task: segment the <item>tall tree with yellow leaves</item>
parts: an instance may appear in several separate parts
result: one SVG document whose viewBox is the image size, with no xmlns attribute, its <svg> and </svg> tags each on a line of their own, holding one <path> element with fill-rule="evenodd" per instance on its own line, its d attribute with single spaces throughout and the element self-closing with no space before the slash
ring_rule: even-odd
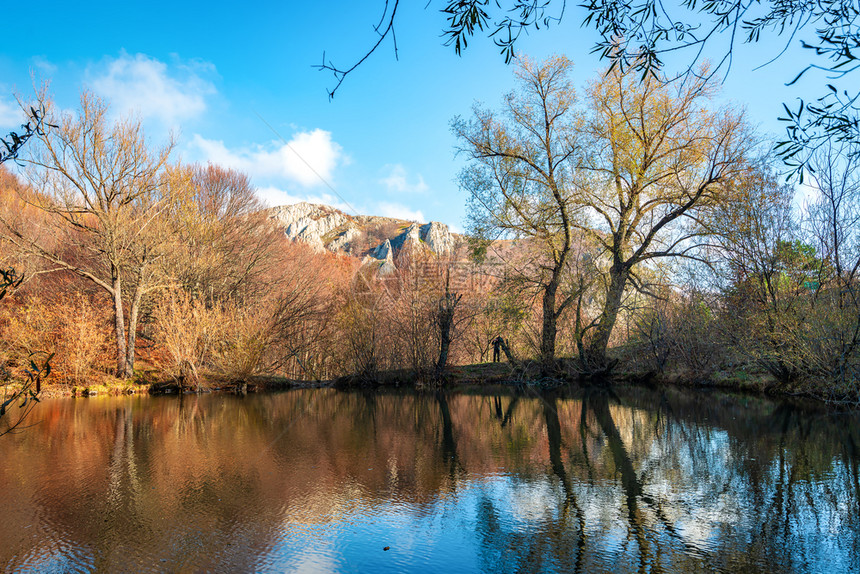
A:
<svg viewBox="0 0 860 574">
<path fill-rule="evenodd" d="M 641 292 L 650 292 L 643 270 L 658 261 L 674 258 L 697 258 L 706 231 L 700 223 L 703 216 L 719 199 L 723 202 L 749 173 L 749 156 L 756 142 L 741 110 L 728 108 L 712 109 L 707 106 L 716 88 L 706 80 L 706 70 L 671 83 L 622 72 L 616 67 L 592 83 L 588 90 L 589 118 L 583 130 L 584 151 L 581 172 L 585 177 L 576 198 L 585 219 L 581 229 L 601 245 L 608 260 L 603 308 L 581 352 L 584 368 L 593 373 L 600 373 L 612 368 L 606 352 L 626 292 L 630 286 Z"/>
</svg>

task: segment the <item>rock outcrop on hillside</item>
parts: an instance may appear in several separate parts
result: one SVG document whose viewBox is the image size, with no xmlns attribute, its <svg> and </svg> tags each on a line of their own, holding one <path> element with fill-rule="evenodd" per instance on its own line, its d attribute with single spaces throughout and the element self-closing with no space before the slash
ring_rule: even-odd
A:
<svg viewBox="0 0 860 574">
<path fill-rule="evenodd" d="M 330 207 L 302 202 L 295 204 L 276 207 L 272 209 L 272 217 L 278 220 L 284 227 L 285 234 L 292 239 L 301 238 L 305 239 L 309 236 L 315 236 L 320 238 L 348 221 L 346 216 L 342 212 Z"/>
<path fill-rule="evenodd" d="M 386 240 L 384 247 L 381 251 L 383 257 L 379 257 L 382 261 L 378 271 L 382 275 L 387 275 L 396 271 L 396 267 L 394 261 L 394 251 L 391 245 L 390 240 Z"/>
<path fill-rule="evenodd" d="M 349 222 L 343 231 L 338 232 L 336 236 L 326 246 L 326 248 L 333 252 L 341 251 L 348 252 L 350 251 L 354 242 L 362 237 L 362 232 L 355 226 L 350 223 Z"/>
<path fill-rule="evenodd" d="M 395 270 L 395 257 L 405 247 L 415 250 L 426 250 L 438 256 L 451 254 L 462 239 L 451 233 L 447 225 L 437 222 L 422 224 L 393 218 L 361 215 L 351 216 L 329 206 L 303 202 L 270 209 L 270 216 L 290 239 L 307 243 L 320 252 L 325 249 L 357 257 L 363 257 L 366 262 L 378 262 L 381 272 L 389 273 Z"/>
<path fill-rule="evenodd" d="M 276 207 L 271 210 L 270 217 L 274 219 L 282 226 L 287 237 L 294 240 L 301 240 L 311 245 L 316 249 L 321 250 L 324 244 L 323 239 L 329 234 L 348 223 L 347 216 L 341 212 L 328 206 L 307 203 L 303 202 L 295 204 Z"/>
<path fill-rule="evenodd" d="M 437 222 L 431 222 L 421 227 L 421 236 L 426 245 L 435 253 L 440 254 L 446 254 L 453 251 L 455 247 L 455 240 L 447 225 Z"/>
<path fill-rule="evenodd" d="M 374 258 L 379 260 L 383 260 L 388 259 L 393 257 L 393 248 L 390 240 L 386 239 L 383 243 L 370 250 L 369 254 Z"/>
</svg>

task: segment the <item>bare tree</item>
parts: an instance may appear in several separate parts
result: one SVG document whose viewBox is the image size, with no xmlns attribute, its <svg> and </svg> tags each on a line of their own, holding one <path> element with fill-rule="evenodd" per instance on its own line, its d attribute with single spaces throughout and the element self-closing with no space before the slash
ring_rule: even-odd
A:
<svg viewBox="0 0 860 574">
<path fill-rule="evenodd" d="M 52 247 L 36 239 L 33 230 L 19 227 L 4 219 L 3 237 L 21 249 L 50 262 L 57 271 L 64 270 L 90 281 L 107 292 L 113 300 L 116 349 L 116 376 L 129 378 L 133 372 L 138 314 L 143 297 L 155 287 L 154 263 L 160 258 L 163 239 L 155 228 L 165 203 L 163 193 L 166 189 L 163 172 L 173 145 L 172 141 L 154 151 L 149 148 L 139 121 L 126 119 L 113 123 L 108 119 L 108 105 L 91 93 L 83 92 L 77 115 L 65 114 L 59 116 L 42 93 L 39 98 L 53 124 L 39 135 L 40 142 L 23 161 L 29 166 L 27 174 L 31 184 L 42 193 L 24 198 L 44 213 L 54 235 L 63 239 Z"/>
<path fill-rule="evenodd" d="M 169 227 L 170 255 L 163 260 L 164 273 L 193 295 L 219 298 L 250 294 L 251 290 L 265 289 L 260 280 L 262 274 L 277 264 L 277 256 L 283 241 L 283 234 L 272 225 L 246 173 L 211 165 L 173 166 L 169 171 L 170 196 L 174 199 L 165 208 Z"/>
<path fill-rule="evenodd" d="M 502 115 L 475 107 L 472 121 L 455 118 L 451 127 L 461 142 L 460 149 L 471 161 L 460 175 L 460 185 L 470 193 L 470 216 L 472 233 L 487 240 L 502 237 L 525 237 L 534 242 L 541 255 L 536 263 L 540 271 L 538 281 L 542 302 L 542 319 L 540 353 L 542 363 L 547 366 L 554 361 L 558 318 L 574 298 L 572 294 L 559 295 L 574 243 L 573 228 L 578 204 L 574 194 L 573 180 L 580 153 L 574 91 L 569 78 L 572 63 L 564 56 L 556 56 L 541 64 L 519 59 L 515 73 L 521 89 L 504 97 Z"/>
<path fill-rule="evenodd" d="M 855 395 L 860 387 L 860 290 L 857 283 L 860 276 L 860 155 L 846 151 L 847 145 L 827 142 L 811 158 L 813 181 L 819 195 L 809 208 L 809 221 L 819 255 L 832 275 L 824 297 L 833 309 L 833 318 L 825 332 L 830 342 L 826 347 L 828 375 L 838 382 L 850 384 Z"/>
<path fill-rule="evenodd" d="M 728 337 L 745 356 L 751 357 L 777 377 L 786 381 L 796 376 L 796 352 L 790 351 L 792 333 L 796 333 L 805 313 L 803 282 L 807 277 L 797 277 L 788 267 L 798 250 L 793 247 L 800 236 L 792 204 L 794 189 L 779 183 L 777 175 L 763 165 L 737 189 L 732 201 L 720 201 L 711 215 L 710 226 L 717 249 L 718 277 L 723 283 L 724 304 L 728 311 L 726 319 Z"/>
</svg>

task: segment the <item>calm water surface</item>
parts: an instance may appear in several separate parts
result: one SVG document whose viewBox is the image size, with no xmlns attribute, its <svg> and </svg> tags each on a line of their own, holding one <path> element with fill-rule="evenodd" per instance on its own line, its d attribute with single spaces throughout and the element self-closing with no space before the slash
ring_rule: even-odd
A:
<svg viewBox="0 0 860 574">
<path fill-rule="evenodd" d="M 564 393 L 439 394 L 338 392 L 333 390 L 303 390 L 270 395 L 101 398 L 43 401 L 31 420 L 39 423 L 21 433 L 0 438 L 0 569 L 13 572 L 408 572 L 860 572 L 860 417 L 796 405 L 720 394 L 626 388 L 613 393 L 577 390 Z"/>
</svg>

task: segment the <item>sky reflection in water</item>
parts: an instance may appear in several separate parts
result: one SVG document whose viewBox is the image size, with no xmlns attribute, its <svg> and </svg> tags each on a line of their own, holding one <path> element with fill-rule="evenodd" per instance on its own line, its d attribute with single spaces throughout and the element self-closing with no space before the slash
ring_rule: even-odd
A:
<svg viewBox="0 0 860 574">
<path fill-rule="evenodd" d="M 858 476 L 860 421 L 856 415 L 829 413 L 815 407 L 713 393 L 623 388 L 613 394 L 587 389 L 540 395 L 534 392 L 490 394 L 347 393 L 330 390 L 304 390 L 270 395 L 100 398 L 44 401 L 35 415 L 40 424 L 19 434 L 0 438 L 0 487 L 3 493 L 3 519 L 0 523 L 0 568 L 8 571 L 59 572 L 75 571 L 466 572 L 696 572 L 848 572 L 860 565 L 860 482 Z"/>
</svg>

